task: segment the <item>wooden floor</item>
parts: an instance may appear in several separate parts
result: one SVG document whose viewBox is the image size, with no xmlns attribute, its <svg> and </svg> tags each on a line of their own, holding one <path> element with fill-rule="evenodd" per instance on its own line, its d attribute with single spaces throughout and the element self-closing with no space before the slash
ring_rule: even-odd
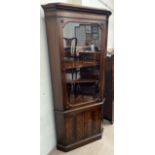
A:
<svg viewBox="0 0 155 155">
<path fill-rule="evenodd" d="M 72 151 L 65 153 L 61 151 L 59 151 L 55 149 L 51 151 L 48 155 L 114 155 L 114 126 L 109 123 L 108 121 L 104 120 L 104 130 L 102 139 L 91 143 L 84 146 L 76 149 Z"/>
</svg>

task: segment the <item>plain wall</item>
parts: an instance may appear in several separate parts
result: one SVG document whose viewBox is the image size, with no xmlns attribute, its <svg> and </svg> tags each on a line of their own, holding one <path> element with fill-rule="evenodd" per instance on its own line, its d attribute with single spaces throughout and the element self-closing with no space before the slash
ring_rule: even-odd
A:
<svg viewBox="0 0 155 155">
<path fill-rule="evenodd" d="M 45 26 L 43 10 L 41 10 L 40 29 L 40 150 L 40 155 L 47 155 L 48 152 L 55 147 L 56 142 L 55 139 L 55 130 L 54 119 L 53 106 L 52 101 L 53 103 L 53 98 L 51 86 L 50 73 L 48 55 L 47 41 L 46 37 Z"/>
<path fill-rule="evenodd" d="M 113 12 L 114 6 L 114 0 L 101 0 L 104 1 L 112 10 L 111 9 L 112 13 L 112 14 L 109 18 L 108 33 L 108 39 L 107 48 L 114 48 L 114 10 Z M 99 8 L 103 9 L 107 9 L 110 10 L 109 8 L 104 5 L 104 4 L 97 0 L 82 0 L 82 5 L 87 6 Z"/>
</svg>

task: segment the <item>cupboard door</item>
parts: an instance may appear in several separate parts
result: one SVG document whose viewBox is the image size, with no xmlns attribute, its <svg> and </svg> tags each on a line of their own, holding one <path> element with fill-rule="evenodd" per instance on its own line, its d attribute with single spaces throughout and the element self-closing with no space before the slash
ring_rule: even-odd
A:
<svg viewBox="0 0 155 155">
<path fill-rule="evenodd" d="M 84 139 L 88 138 L 97 134 L 101 133 L 101 110 L 102 110 L 101 106 L 97 106 L 99 107 L 95 107 L 92 109 L 86 110 L 82 112 L 72 112 L 66 115 L 65 122 L 66 140 L 66 144 L 68 145 Z"/>
<path fill-rule="evenodd" d="M 104 33 L 103 29 L 99 23 L 93 22 L 86 22 L 88 23 L 82 22 L 68 22 L 64 25 L 63 30 L 63 46 L 64 46 L 62 55 L 63 67 L 64 79 L 65 83 L 64 86 L 67 100 L 67 104 L 71 107 L 81 106 L 86 104 L 93 103 L 98 101 L 102 101 L 103 97 L 102 88 L 101 84 L 103 83 L 103 64 L 104 54 L 105 52 L 103 48 L 103 39 L 106 37 L 103 37 Z"/>
</svg>

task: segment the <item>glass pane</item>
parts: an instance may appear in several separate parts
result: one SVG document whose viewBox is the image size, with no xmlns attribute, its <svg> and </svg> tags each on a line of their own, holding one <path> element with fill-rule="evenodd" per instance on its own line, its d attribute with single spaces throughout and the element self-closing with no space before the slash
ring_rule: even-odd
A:
<svg viewBox="0 0 155 155">
<path fill-rule="evenodd" d="M 99 98 L 99 78 L 100 70 L 101 38 L 101 30 L 98 24 L 96 23 L 75 23 L 71 22 L 66 24 L 63 30 L 64 38 L 63 37 L 64 45 L 64 62 L 66 86 L 67 90 L 68 98 L 68 102 L 71 104 L 77 104 L 93 102 Z"/>
</svg>

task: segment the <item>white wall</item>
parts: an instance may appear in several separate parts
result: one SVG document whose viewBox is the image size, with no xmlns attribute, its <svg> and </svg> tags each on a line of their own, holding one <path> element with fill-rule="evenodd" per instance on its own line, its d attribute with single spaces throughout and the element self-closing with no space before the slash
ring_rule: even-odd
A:
<svg viewBox="0 0 155 155">
<path fill-rule="evenodd" d="M 68 3 L 73 4 L 81 5 L 82 4 L 82 0 L 68 0 Z"/>
<path fill-rule="evenodd" d="M 109 21 L 108 34 L 108 43 L 107 47 L 110 48 L 114 48 L 114 12 L 111 13 L 113 14 L 109 17 Z M 97 0 L 82 0 L 82 5 L 84 6 L 97 7 L 95 8 L 108 9 L 109 11 L 109 8 L 108 8 L 103 4 Z M 104 1 L 107 5 L 108 3 L 108 5 L 113 11 L 114 7 L 114 0 L 101 0 Z"/>
<path fill-rule="evenodd" d="M 40 4 L 42 4 L 53 3 L 58 2 L 67 3 L 67 0 L 40 0 Z"/>
<path fill-rule="evenodd" d="M 50 77 L 49 66 L 48 56 L 47 49 L 47 43 L 45 29 L 44 18 L 43 11 L 41 10 L 40 29 L 40 146 L 41 152 L 40 150 L 40 155 L 46 155 L 51 149 L 55 147 L 55 133 L 54 118 L 52 102 L 53 102 L 52 99 L 53 98 L 52 94 Z"/>
</svg>

